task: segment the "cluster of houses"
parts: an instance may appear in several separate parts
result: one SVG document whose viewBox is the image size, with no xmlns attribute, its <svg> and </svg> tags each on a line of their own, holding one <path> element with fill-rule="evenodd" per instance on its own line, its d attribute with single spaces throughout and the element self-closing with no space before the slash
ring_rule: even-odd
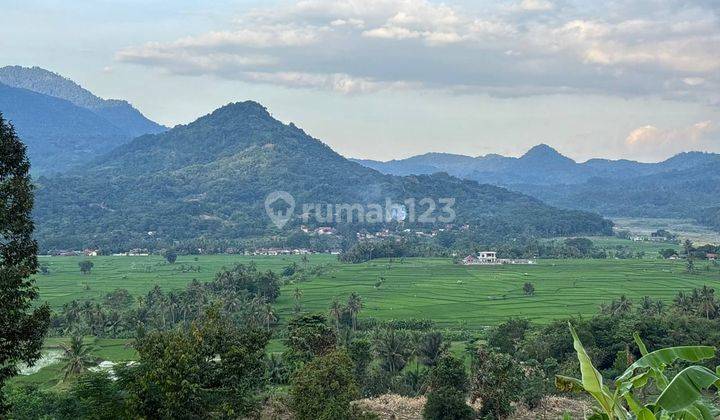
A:
<svg viewBox="0 0 720 420">
<path fill-rule="evenodd" d="M 294 255 L 306 255 L 318 253 L 304 248 L 260 248 L 253 250 L 244 252 L 245 255 L 262 256 Z M 341 251 L 333 250 L 327 250 L 323 252 L 325 253 L 335 255 L 339 254 Z"/>
<path fill-rule="evenodd" d="M 314 228 L 314 229 L 303 224 L 300 228 L 301 231 L 308 234 L 315 234 L 320 236 L 325 235 L 332 235 L 336 234 L 336 229 L 327 226 Z"/>
<path fill-rule="evenodd" d="M 534 264 L 534 260 L 524 259 L 503 259 L 497 258 L 497 253 L 492 251 L 483 251 L 469 255 L 462 259 L 462 265 L 492 265 L 515 264 Z"/>
</svg>

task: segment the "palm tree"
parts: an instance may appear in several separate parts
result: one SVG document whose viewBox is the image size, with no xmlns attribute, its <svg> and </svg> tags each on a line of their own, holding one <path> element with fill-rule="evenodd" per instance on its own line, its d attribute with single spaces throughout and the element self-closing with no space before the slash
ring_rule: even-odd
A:
<svg viewBox="0 0 720 420">
<path fill-rule="evenodd" d="M 340 329 L 339 327 L 340 319 L 344 311 L 344 309 L 339 302 L 337 298 L 335 298 L 332 303 L 330 307 L 330 313 L 331 317 L 335 320 L 336 329 L 339 334 Z"/>
<path fill-rule="evenodd" d="M 297 315 L 298 314 L 302 311 L 302 306 L 300 301 L 303 295 L 303 294 L 302 290 L 297 287 L 294 290 L 293 294 L 294 304 L 294 311 Z"/>
<path fill-rule="evenodd" d="M 68 345 L 61 345 L 64 352 L 63 358 L 66 362 L 63 369 L 65 373 L 63 379 L 66 380 L 70 375 L 79 374 L 85 371 L 87 367 L 96 364 L 96 359 L 91 355 L 92 347 L 84 344 L 82 336 L 73 336 Z"/>
<path fill-rule="evenodd" d="M 613 315 L 616 315 L 626 313 L 630 311 L 632 307 L 632 301 L 626 297 L 623 293 L 617 301 L 613 301 L 612 306 L 612 311 Z"/>
<path fill-rule="evenodd" d="M 687 295 L 684 291 L 680 291 L 676 296 L 673 301 L 674 303 L 674 307 L 681 313 L 687 315 L 693 312 L 694 306 L 692 296 Z"/>
<path fill-rule="evenodd" d="M 430 332 L 424 336 L 422 340 L 419 344 L 419 347 L 417 352 L 421 362 L 426 366 L 431 367 L 435 366 L 435 365 L 441 356 L 447 349 L 447 343 L 443 343 L 443 335 L 439 332 Z"/>
<path fill-rule="evenodd" d="M 278 319 L 273 309 L 271 304 L 267 303 L 263 306 L 262 317 L 268 331 L 270 330 L 270 325 L 278 321 Z"/>
<path fill-rule="evenodd" d="M 408 347 L 406 337 L 396 332 L 392 327 L 379 334 L 375 344 L 376 351 L 381 360 L 381 366 L 384 370 L 393 374 L 401 371 L 407 363 L 409 357 L 412 353 Z"/>
<path fill-rule="evenodd" d="M 709 288 L 706 284 L 700 290 L 699 294 L 700 296 L 700 309 L 706 314 L 706 319 L 710 319 L 710 315 L 715 313 L 717 309 L 717 301 L 716 301 L 713 288 Z"/>
<path fill-rule="evenodd" d="M 350 313 L 352 322 L 352 327 L 353 331 L 356 331 L 357 323 L 357 316 L 362 308 L 362 301 L 360 296 L 356 293 L 352 292 L 348 298 L 347 307 Z"/>
</svg>

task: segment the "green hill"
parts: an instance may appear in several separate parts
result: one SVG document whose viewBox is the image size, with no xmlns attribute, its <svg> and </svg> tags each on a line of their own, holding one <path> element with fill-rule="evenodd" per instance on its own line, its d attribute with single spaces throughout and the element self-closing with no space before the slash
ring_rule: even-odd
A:
<svg viewBox="0 0 720 420">
<path fill-rule="evenodd" d="M 548 206 L 533 198 L 497 187 L 459 179 L 443 174 L 401 177 L 383 174 L 347 160 L 291 123 L 286 125 L 274 119 L 263 106 L 254 102 L 229 104 L 187 125 L 178 126 L 164 133 L 142 136 L 77 170 L 62 176 L 39 178 L 35 214 L 38 224 L 38 238 L 44 249 L 95 247 L 111 250 L 145 247 L 155 249 L 186 241 L 238 241 L 246 238 L 288 234 L 299 229 L 300 217 L 293 218 L 281 231 L 277 229 L 265 213 L 264 200 L 271 191 L 282 190 L 291 193 L 296 200 L 295 215 L 307 203 L 376 203 L 384 205 L 387 198 L 399 204 L 408 199 L 455 197 L 456 224 L 470 224 L 478 237 L 489 240 L 528 235 L 546 236 L 608 233 L 610 222 L 590 213 L 560 210 Z M 431 228 L 445 224 L 438 222 L 433 225 L 406 223 L 407 227 Z M 356 223 L 344 229 L 358 229 L 368 225 Z"/>
</svg>

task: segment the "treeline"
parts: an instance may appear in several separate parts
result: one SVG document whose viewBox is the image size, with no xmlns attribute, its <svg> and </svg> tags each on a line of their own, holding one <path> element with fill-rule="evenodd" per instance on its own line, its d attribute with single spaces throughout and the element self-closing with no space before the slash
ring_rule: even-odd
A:
<svg viewBox="0 0 720 420">
<path fill-rule="evenodd" d="M 87 300 L 81 301 L 74 300 L 64 305 L 60 311 L 52 316 L 50 334 L 65 336 L 72 335 L 91 335 L 99 337 L 124 338 L 133 337 L 139 327 L 148 330 L 169 330 L 179 325 L 187 326 L 209 308 L 217 306 L 225 314 L 236 320 L 267 329 L 277 321 L 277 316 L 271 304 L 279 297 L 281 280 L 279 275 L 271 271 L 260 272 L 253 263 L 247 265 L 239 264 L 219 272 L 212 281 L 202 283 L 196 280 L 191 281 L 184 290 L 165 292 L 157 285 L 144 296 L 133 296 L 125 289 L 118 289 L 108 294 L 100 301 Z"/>
<path fill-rule="evenodd" d="M 448 257 L 453 256 L 458 260 L 468 255 L 487 250 L 495 250 L 499 258 L 530 259 L 539 258 L 558 259 L 585 258 L 604 259 L 608 258 L 629 259 L 644 258 L 647 254 L 643 251 L 637 251 L 623 245 L 603 247 L 596 245 L 591 239 L 580 237 L 561 240 L 544 240 L 533 238 L 518 239 L 510 242 L 492 243 L 482 243 L 470 241 L 466 238 L 460 241 L 450 240 L 452 234 L 442 233 L 433 238 L 395 238 L 376 241 L 366 241 L 358 242 L 338 257 L 342 262 L 359 263 L 378 258 L 431 257 Z"/>
<path fill-rule="evenodd" d="M 539 326 L 525 319 L 511 319 L 487 331 L 484 336 L 467 339 L 464 350 L 451 350 L 450 343 L 459 339 L 436 329 L 430 320 L 379 321 L 357 317 L 365 305 L 359 295 L 351 294 L 345 303 L 337 300 L 330 303 L 326 314 L 298 313 L 281 329 L 274 329 L 285 345 L 284 352 L 265 355 L 270 333 L 262 322 L 249 323 L 223 308 L 224 301 L 217 300 L 205 307 L 194 320 L 164 330 L 157 321 L 138 331 L 134 344 L 139 356 L 135 363 L 116 367 L 110 372 L 88 372 L 79 361 L 75 379 L 68 382 L 67 391 L 11 387 L 5 392 L 12 407 L 9 418 L 191 418 L 240 417 L 254 415 L 263 407 L 271 406 L 283 413 L 292 412 L 296 419 L 376 419 L 350 403 L 360 398 L 392 393 L 408 396 L 428 396 L 423 415 L 428 419 L 505 418 L 521 405 L 536 408 L 547 395 L 555 395 L 554 375 L 579 376 L 579 365 L 566 319 Z M 713 345 L 720 341 L 720 304 L 712 288 L 706 287 L 678 294 L 670 305 L 648 297 L 636 302 L 624 297 L 602 305 L 596 317 L 570 319 L 597 368 L 607 378 L 617 377 L 642 355 L 632 334 L 637 332 L 650 350 L 686 344 Z M 222 272 L 200 291 L 207 295 L 235 290 L 259 296 L 271 297 L 260 284 L 262 275 L 244 266 Z M 283 397 L 267 390 L 270 385 L 287 387 L 289 393 Z M 482 401 L 479 412 L 467 404 L 466 399 Z M 710 367 L 720 362 L 717 358 L 704 361 Z"/>
</svg>

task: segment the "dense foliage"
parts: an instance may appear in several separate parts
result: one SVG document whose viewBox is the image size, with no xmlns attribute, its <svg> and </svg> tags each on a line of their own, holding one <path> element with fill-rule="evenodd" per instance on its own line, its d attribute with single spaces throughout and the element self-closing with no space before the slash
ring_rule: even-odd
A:
<svg viewBox="0 0 720 420">
<path fill-rule="evenodd" d="M 34 225 L 30 215 L 34 203 L 33 190 L 29 174 L 30 166 L 25 154 L 25 147 L 16 135 L 13 127 L 7 123 L 0 113 L 0 393 L 6 381 L 17 373 L 17 365 L 21 363 L 32 364 L 39 356 L 45 333 L 48 327 L 49 309 L 48 305 L 36 306 L 34 302 L 39 296 L 31 276 L 38 270 L 37 245 L 33 238 Z M 1 394 L 0 394 L 0 417 L 6 408 Z"/>
<path fill-rule="evenodd" d="M 38 181 L 39 205 L 35 214 L 39 224 L 38 237 L 44 250 L 100 248 L 106 251 L 124 251 L 134 248 L 161 249 L 189 243 L 202 250 L 204 243 L 276 235 L 288 237 L 298 232 L 302 219 L 294 218 L 279 231 L 265 213 L 264 200 L 271 191 L 287 191 L 295 197 L 295 214 L 300 214 L 304 205 L 312 203 L 349 203 L 386 205 L 386 199 L 401 204 L 410 199 L 455 197 L 456 223 L 472 225 L 476 239 L 494 240 L 522 235 L 547 236 L 610 233 L 610 221 L 588 213 L 555 209 L 527 196 L 500 188 L 457 179 L 444 174 L 401 177 L 387 176 L 349 161 L 293 125 L 285 125 L 276 120 L 258 103 L 247 102 L 227 105 L 194 122 L 157 135 L 140 137 L 76 172 L 65 176 L 42 178 Z M 318 226 L 342 225 L 349 239 L 366 225 L 355 214 L 349 219 L 346 214 L 344 223 L 320 222 L 311 217 L 307 224 Z M 408 223 L 404 225 L 409 229 L 443 227 L 445 223 Z M 375 224 L 378 229 L 393 223 Z M 418 216 L 427 208 L 418 206 Z M 442 215 L 437 208 L 432 217 Z"/>
</svg>

